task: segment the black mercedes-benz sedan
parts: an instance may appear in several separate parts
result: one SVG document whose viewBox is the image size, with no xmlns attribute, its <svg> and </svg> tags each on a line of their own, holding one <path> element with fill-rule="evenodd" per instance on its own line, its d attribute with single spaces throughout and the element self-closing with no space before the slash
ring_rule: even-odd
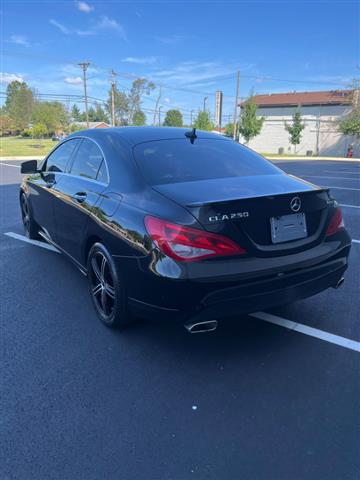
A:
<svg viewBox="0 0 360 480">
<path fill-rule="evenodd" d="M 254 312 L 308 297 L 342 284 L 352 240 L 344 227 L 341 211 L 328 189 L 322 188 L 288 174 L 248 148 L 221 136 L 192 129 L 149 127 L 125 127 L 82 131 L 71 135 L 57 145 L 38 166 L 35 160 L 22 163 L 22 173 L 26 174 L 20 189 L 20 201 L 23 223 L 29 238 L 42 238 L 66 254 L 87 277 L 92 301 L 100 319 L 109 327 L 124 326 L 134 318 L 164 315 L 169 320 L 180 320 L 192 332 L 215 329 L 218 319 L 230 315 Z"/>
</svg>

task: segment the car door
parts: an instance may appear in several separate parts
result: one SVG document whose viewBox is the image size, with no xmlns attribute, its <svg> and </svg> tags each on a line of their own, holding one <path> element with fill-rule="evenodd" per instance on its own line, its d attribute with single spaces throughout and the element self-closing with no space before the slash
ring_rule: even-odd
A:
<svg viewBox="0 0 360 480">
<path fill-rule="evenodd" d="M 79 139 L 70 139 L 60 144 L 55 150 L 50 153 L 43 163 L 41 173 L 32 176 L 28 183 L 30 190 L 31 200 L 31 204 L 34 218 L 37 223 L 47 234 L 50 238 L 54 239 L 55 227 L 53 213 L 54 194 L 57 192 L 54 188 L 71 164 L 72 156 L 79 143 Z"/>
<path fill-rule="evenodd" d="M 54 208 L 54 217 L 56 229 L 56 243 L 74 259 L 81 262 L 82 243 L 86 225 L 89 215 L 98 202 L 101 194 L 106 188 L 108 182 L 104 156 L 98 145 L 93 141 L 87 138 L 83 138 L 78 148 L 74 154 L 73 160 L 68 174 L 64 175 L 54 187 L 57 198 Z"/>
</svg>

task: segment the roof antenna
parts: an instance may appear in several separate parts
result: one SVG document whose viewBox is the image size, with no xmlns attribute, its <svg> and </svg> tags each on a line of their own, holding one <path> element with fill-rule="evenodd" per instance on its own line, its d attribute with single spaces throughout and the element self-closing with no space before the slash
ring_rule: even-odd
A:
<svg viewBox="0 0 360 480">
<path fill-rule="evenodd" d="M 189 137 L 192 145 L 197 137 L 196 133 L 196 129 L 195 127 L 190 131 L 185 132 L 185 135 L 188 139 Z"/>
</svg>

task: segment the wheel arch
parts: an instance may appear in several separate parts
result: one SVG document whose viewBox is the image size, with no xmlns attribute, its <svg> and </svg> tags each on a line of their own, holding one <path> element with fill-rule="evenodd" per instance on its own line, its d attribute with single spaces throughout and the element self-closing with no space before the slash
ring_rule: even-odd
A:
<svg viewBox="0 0 360 480">
<path fill-rule="evenodd" d="M 100 236 L 98 235 L 89 235 L 84 243 L 83 256 L 84 265 L 86 265 L 89 252 L 92 246 L 96 243 L 100 243 L 106 246 L 104 242 Z"/>
</svg>

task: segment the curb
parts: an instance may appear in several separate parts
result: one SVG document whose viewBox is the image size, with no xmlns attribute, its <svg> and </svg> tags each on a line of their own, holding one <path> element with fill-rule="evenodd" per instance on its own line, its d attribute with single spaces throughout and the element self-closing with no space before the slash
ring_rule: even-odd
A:
<svg viewBox="0 0 360 480">
<path fill-rule="evenodd" d="M 11 156 L 7 157 L 0 157 L 0 162 L 3 161 L 16 161 L 37 160 L 41 160 L 46 157 L 44 156 Z"/>
</svg>

